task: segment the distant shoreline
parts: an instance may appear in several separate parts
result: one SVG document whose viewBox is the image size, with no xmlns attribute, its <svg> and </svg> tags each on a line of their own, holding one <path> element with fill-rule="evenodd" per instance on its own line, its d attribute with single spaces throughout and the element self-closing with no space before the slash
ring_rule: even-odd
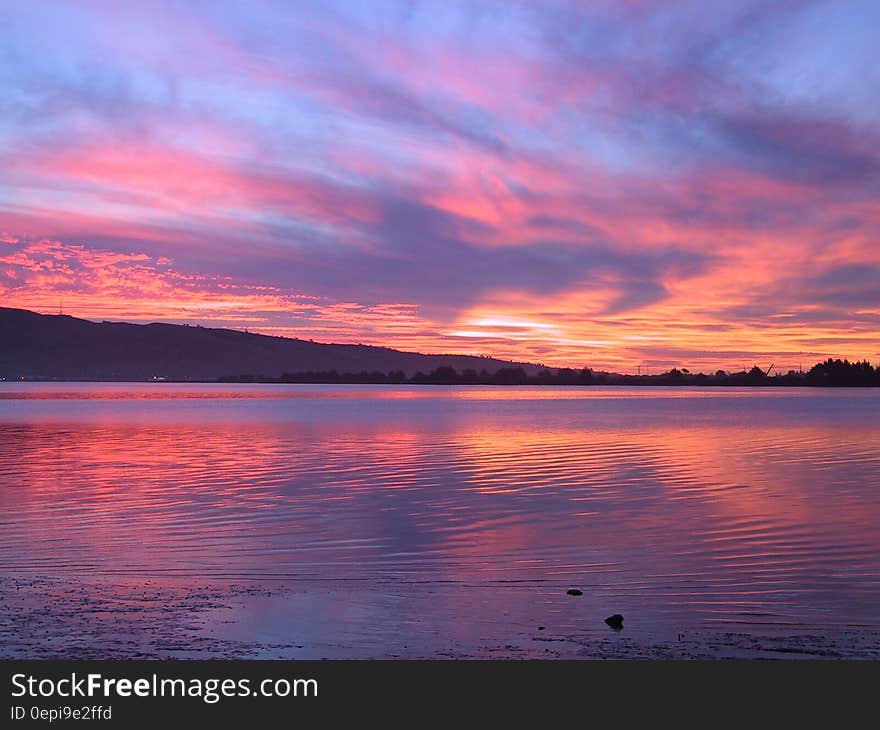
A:
<svg viewBox="0 0 880 730">
<path fill-rule="evenodd" d="M 274 385 L 366 385 L 411 386 L 473 387 L 514 388 L 543 387 L 586 388 L 640 387 L 649 388 L 697 388 L 701 387 L 762 389 L 775 387 L 812 389 L 821 388 L 867 389 L 880 387 L 876 384 L 858 384 L 842 385 L 799 383 L 779 383 L 773 382 L 759 383 L 682 382 L 678 383 L 660 382 L 637 382 L 634 375 L 632 381 L 589 383 L 476 383 L 400 382 L 351 380 L 322 380 L 296 381 L 265 378 L 251 379 L 188 380 L 156 379 L 143 380 L 123 379 L 118 380 L 102 379 L 53 378 L 0 379 L 0 383 L 31 384 L 35 383 L 56 384 L 121 384 L 142 385 L 146 384 L 163 385 L 241 385 L 253 384 Z"/>
<path fill-rule="evenodd" d="M 338 385 L 393 385 L 490 386 L 532 386 L 581 387 L 588 386 L 653 387 L 880 387 L 880 366 L 874 368 L 868 361 L 854 362 L 830 358 L 806 371 L 800 370 L 771 376 L 772 365 L 765 371 L 755 365 L 751 370 L 729 373 L 720 369 L 711 375 L 675 368 L 656 375 L 633 375 L 596 371 L 592 369 L 544 368 L 535 373 L 520 367 L 503 367 L 494 371 L 467 369 L 460 371 L 449 365 L 443 365 L 426 374 L 420 371 L 408 376 L 403 370 L 340 372 L 334 369 L 285 372 L 276 377 L 246 373 L 225 376 L 213 379 L 204 378 L 186 379 L 157 375 L 144 379 L 119 378 L 57 378 L 36 375 L 13 378 L 12 382 L 105 382 L 305 384 Z"/>
</svg>

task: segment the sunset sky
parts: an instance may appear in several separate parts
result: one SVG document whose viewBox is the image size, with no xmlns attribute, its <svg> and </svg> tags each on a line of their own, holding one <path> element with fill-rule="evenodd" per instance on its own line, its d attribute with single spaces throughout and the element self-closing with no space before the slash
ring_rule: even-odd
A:
<svg viewBox="0 0 880 730">
<path fill-rule="evenodd" d="M 43 1 L 0 3 L 0 305 L 71 314 L 85 318 L 199 323 L 337 342 L 362 342 L 424 351 L 486 354 L 545 363 L 633 371 L 637 368 L 737 369 L 755 364 L 789 370 L 832 355 L 880 361 L 880 4 L 875 0 L 752 2 L 601 0 L 593 2 L 281 2 Z"/>
</svg>

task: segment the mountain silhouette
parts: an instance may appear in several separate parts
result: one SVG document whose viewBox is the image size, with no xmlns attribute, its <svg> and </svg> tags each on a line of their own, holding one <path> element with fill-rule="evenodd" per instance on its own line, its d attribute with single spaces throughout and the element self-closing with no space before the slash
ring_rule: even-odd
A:
<svg viewBox="0 0 880 730">
<path fill-rule="evenodd" d="M 135 381 L 162 378 L 169 380 L 211 380 L 241 374 L 276 378 L 287 372 L 335 370 L 339 372 L 400 371 L 408 376 L 444 368 L 496 372 L 505 368 L 518 367 L 531 376 L 541 369 L 535 365 L 467 355 L 423 354 L 365 345 L 327 344 L 292 338 L 269 336 L 228 329 L 158 323 L 136 324 L 117 322 L 95 322 L 66 315 L 45 315 L 22 309 L 0 308 L 0 376 L 9 379 L 131 380 Z"/>
</svg>

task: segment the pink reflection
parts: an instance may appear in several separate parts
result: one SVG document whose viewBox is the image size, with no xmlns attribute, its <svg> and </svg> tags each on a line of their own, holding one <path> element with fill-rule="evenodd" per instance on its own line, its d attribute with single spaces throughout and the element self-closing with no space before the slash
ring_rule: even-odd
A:
<svg viewBox="0 0 880 730">
<path fill-rule="evenodd" d="M 845 395 L 779 394 L 775 403 L 727 392 L 718 398 L 702 392 L 648 398 L 618 390 L 538 389 L 402 389 L 321 388 L 301 398 L 282 388 L 223 389 L 126 385 L 98 388 L 116 410 L 114 418 L 90 418 L 89 409 L 105 407 L 82 386 L 73 399 L 40 397 L 31 405 L 51 409 L 36 418 L 0 419 L 0 505 L 3 514 L 0 563 L 17 573 L 260 578 L 305 576 L 339 579 L 476 582 L 527 581 L 590 586 L 654 616 L 693 614 L 703 621 L 736 621 L 757 606 L 777 620 L 793 616 L 805 621 L 819 608 L 866 620 L 880 568 L 875 532 L 880 510 L 875 474 L 880 466 L 880 431 L 852 412 Z M 741 424 L 742 409 L 751 402 L 749 428 Z M 166 413 L 162 419 L 145 418 L 157 407 Z"/>
</svg>

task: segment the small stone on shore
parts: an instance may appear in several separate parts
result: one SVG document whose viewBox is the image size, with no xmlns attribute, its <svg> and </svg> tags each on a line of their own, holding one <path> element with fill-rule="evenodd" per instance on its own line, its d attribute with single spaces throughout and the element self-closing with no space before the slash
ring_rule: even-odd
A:
<svg viewBox="0 0 880 730">
<path fill-rule="evenodd" d="M 620 614 L 615 614 L 605 619 L 605 623 L 613 629 L 617 630 L 621 630 L 623 627 L 623 616 Z"/>
<path fill-rule="evenodd" d="M 584 595 L 582 591 L 578 589 L 570 589 L 567 591 L 567 595 L 575 596 L 579 596 Z"/>
</svg>

